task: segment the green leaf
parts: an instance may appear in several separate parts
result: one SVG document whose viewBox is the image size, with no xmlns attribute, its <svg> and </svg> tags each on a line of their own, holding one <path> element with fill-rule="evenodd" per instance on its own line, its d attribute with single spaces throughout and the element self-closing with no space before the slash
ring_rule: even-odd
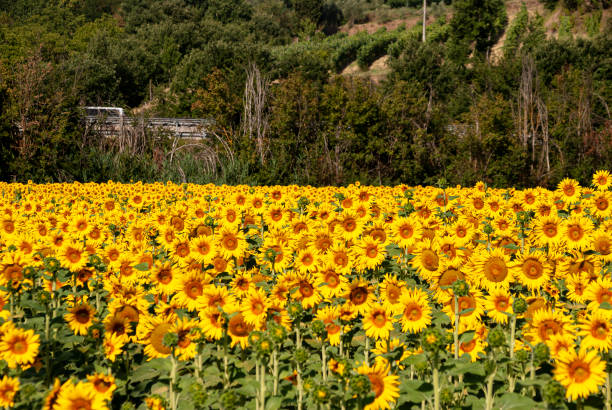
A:
<svg viewBox="0 0 612 410">
<path fill-rule="evenodd" d="M 134 268 L 140 271 L 147 271 L 149 270 L 149 266 L 148 263 L 144 262 L 141 263 L 136 265 L 135 264 Z"/>
<path fill-rule="evenodd" d="M 605 301 L 600 304 L 599 308 L 606 310 L 612 310 L 612 306 L 609 302 Z"/>
<path fill-rule="evenodd" d="M 474 329 L 463 333 L 459 336 L 459 339 L 460 343 L 468 343 L 473 340 L 475 333 Z"/>
<path fill-rule="evenodd" d="M 277 410 L 281 408 L 282 404 L 282 398 L 280 397 L 273 397 L 267 400 L 266 399 L 265 408 L 267 410 Z"/>
<path fill-rule="evenodd" d="M 513 409 L 514 410 L 532 410 L 537 407 L 537 403 L 532 399 L 522 395 L 515 393 L 506 393 L 495 401 L 494 406 L 496 408 L 507 410 Z"/>
<path fill-rule="evenodd" d="M 462 310 L 459 313 L 459 315 L 463 315 L 471 312 L 474 311 L 474 308 L 470 308 Z"/>
</svg>

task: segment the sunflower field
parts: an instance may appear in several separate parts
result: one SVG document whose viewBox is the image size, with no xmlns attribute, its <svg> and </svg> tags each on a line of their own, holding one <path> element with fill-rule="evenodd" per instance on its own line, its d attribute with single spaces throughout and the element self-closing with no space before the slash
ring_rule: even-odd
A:
<svg viewBox="0 0 612 410">
<path fill-rule="evenodd" d="M 347 187 L 272 186 L 268 187 L 156 184 L 14 184 L 0 183 L 0 406 L 22 409 L 344 409 L 611 409 L 612 321 L 612 176 L 606 170 L 594 174 L 591 188 L 565 178 L 554 191 L 543 189 L 492 189 L 482 182 L 471 188 L 440 186 L 366 187 L 356 183 Z"/>
</svg>

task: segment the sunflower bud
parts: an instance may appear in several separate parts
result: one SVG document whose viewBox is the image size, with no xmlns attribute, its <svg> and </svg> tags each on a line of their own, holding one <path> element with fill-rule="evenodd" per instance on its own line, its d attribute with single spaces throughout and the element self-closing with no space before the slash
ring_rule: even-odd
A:
<svg viewBox="0 0 612 410">
<path fill-rule="evenodd" d="M 452 390 L 447 387 L 448 388 L 443 388 L 440 393 L 440 400 L 442 404 L 443 404 L 445 408 L 449 408 L 452 407 L 452 404 L 454 400 L 454 395 Z"/>
<path fill-rule="evenodd" d="M 308 359 L 309 355 L 307 350 L 303 348 L 299 348 L 295 350 L 294 355 L 294 359 L 296 363 L 301 364 L 305 363 Z"/>
<path fill-rule="evenodd" d="M 549 406 L 549 408 L 555 407 L 563 402 L 565 394 L 565 390 L 559 382 L 555 380 L 551 380 L 543 386 L 542 391 L 542 395 L 544 400 Z"/>
<path fill-rule="evenodd" d="M 549 347 L 545 344 L 544 343 L 540 343 L 535 347 L 534 354 L 534 360 L 538 363 L 542 363 L 548 361 L 550 357 L 550 351 Z"/>
<path fill-rule="evenodd" d="M 320 320 L 316 320 L 311 323 L 311 328 L 313 332 L 316 336 L 321 338 L 322 337 L 326 334 L 326 328 L 324 323 Z"/>
<path fill-rule="evenodd" d="M 525 350 L 518 350 L 517 352 L 516 350 L 515 356 L 516 360 L 521 363 L 526 363 L 529 359 L 529 353 Z"/>
<path fill-rule="evenodd" d="M 59 269 L 61 265 L 59 261 L 55 258 L 49 257 L 43 258 L 43 262 L 45 269 L 51 272 L 55 272 Z"/>
<path fill-rule="evenodd" d="M 304 391 L 309 392 L 314 390 L 316 386 L 315 380 L 311 378 L 306 378 L 303 383 L 303 387 Z"/>
<path fill-rule="evenodd" d="M 437 328 L 431 328 L 433 329 L 428 329 L 421 334 L 421 344 L 425 352 L 435 353 L 439 351 L 441 347 L 446 343 L 446 338 Z"/>
<path fill-rule="evenodd" d="M 371 384 L 370 380 L 367 376 L 363 375 L 356 375 L 349 380 L 349 386 L 352 392 L 357 395 L 361 397 L 365 396 L 369 393 L 371 388 Z"/>
<path fill-rule="evenodd" d="M 521 314 L 525 312 L 527 310 L 528 306 L 526 300 L 518 297 L 514 299 L 513 306 L 513 311 L 517 314 Z"/>
<path fill-rule="evenodd" d="M 266 356 L 270 355 L 274 348 L 274 345 L 272 341 L 267 337 L 262 337 L 257 345 L 257 350 L 259 354 L 263 356 Z"/>
<path fill-rule="evenodd" d="M 177 333 L 171 332 L 169 332 L 164 335 L 162 342 L 163 345 L 172 348 L 172 347 L 176 347 L 178 344 L 179 338 Z"/>
<path fill-rule="evenodd" d="M 506 341 L 505 333 L 504 332 L 501 328 L 497 327 L 489 332 L 488 338 L 488 342 L 491 347 L 494 348 L 500 347 L 504 345 Z"/>
<path fill-rule="evenodd" d="M 312 394 L 314 398 L 315 401 L 321 404 L 326 403 L 330 400 L 330 396 L 331 396 L 329 388 L 325 385 L 317 385 L 313 390 Z"/>
<path fill-rule="evenodd" d="M 453 293 L 458 297 L 467 296 L 467 295 L 469 291 L 469 286 L 467 282 L 463 280 L 457 280 L 453 283 L 452 287 Z"/>
<path fill-rule="evenodd" d="M 257 331 L 252 331 L 249 335 L 248 337 L 248 341 L 250 346 L 257 346 L 262 336 L 261 332 Z"/>
<path fill-rule="evenodd" d="M 286 329 L 282 326 L 278 324 L 275 322 L 271 322 L 268 327 L 270 336 L 273 340 L 273 341 L 277 343 L 281 343 L 285 340 L 286 336 Z"/>
<path fill-rule="evenodd" d="M 298 302 L 294 302 L 290 304 L 289 304 L 287 308 L 287 311 L 292 318 L 295 319 L 301 317 L 303 310 L 302 304 Z"/>
<path fill-rule="evenodd" d="M 226 410 L 231 410 L 239 408 L 241 404 L 240 405 L 241 398 L 239 394 L 232 390 L 226 390 L 220 397 L 220 403 L 222 408 Z"/>
</svg>

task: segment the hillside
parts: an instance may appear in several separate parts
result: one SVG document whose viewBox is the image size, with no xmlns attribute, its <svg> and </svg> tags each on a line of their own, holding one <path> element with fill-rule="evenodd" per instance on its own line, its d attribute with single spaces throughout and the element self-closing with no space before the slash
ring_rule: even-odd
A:
<svg viewBox="0 0 612 410">
<path fill-rule="evenodd" d="M 588 38 L 610 26 L 612 13 L 612 9 L 594 10 L 569 10 L 558 4 L 553 10 L 547 9 L 543 3 L 538 0 L 505 0 L 505 10 L 508 21 L 508 28 L 512 25 L 524 4 L 531 18 L 537 15 L 541 16 L 547 38 L 558 38 L 560 30 L 567 30 L 574 38 Z M 357 19 L 365 22 L 359 23 L 350 20 L 340 27 L 339 31 L 350 36 L 365 32 L 373 34 L 382 29 L 389 31 L 403 27 L 407 30 L 421 30 L 422 20 L 422 9 L 404 7 L 395 9 L 386 8 L 383 3 L 382 9 L 376 9 L 365 11 Z M 388 56 L 381 56 L 369 67 L 361 69 L 356 62 L 351 63 L 342 71 L 343 75 L 356 76 L 362 78 L 369 78 L 376 82 L 380 82 L 390 71 L 388 64 Z M 430 25 L 439 20 L 450 21 L 453 13 L 453 7 L 438 3 L 428 9 L 427 24 Z M 492 48 L 492 59 L 497 59 L 501 57 L 503 47 L 507 37 L 507 30 Z"/>
</svg>

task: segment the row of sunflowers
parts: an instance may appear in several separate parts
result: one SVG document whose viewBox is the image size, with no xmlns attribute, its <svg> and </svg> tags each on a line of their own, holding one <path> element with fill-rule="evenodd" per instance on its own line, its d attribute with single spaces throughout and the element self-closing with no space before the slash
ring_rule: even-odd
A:
<svg viewBox="0 0 612 410">
<path fill-rule="evenodd" d="M 0 184 L 0 406 L 24 409 L 259 409 L 486 409 L 611 409 L 612 317 L 612 175 L 599 170 L 588 188 L 566 178 L 555 189 L 492 189 L 482 182 L 471 188 L 440 186 L 366 187 L 356 183 L 347 187 L 177 185 L 172 183 L 40 184 Z"/>
</svg>

